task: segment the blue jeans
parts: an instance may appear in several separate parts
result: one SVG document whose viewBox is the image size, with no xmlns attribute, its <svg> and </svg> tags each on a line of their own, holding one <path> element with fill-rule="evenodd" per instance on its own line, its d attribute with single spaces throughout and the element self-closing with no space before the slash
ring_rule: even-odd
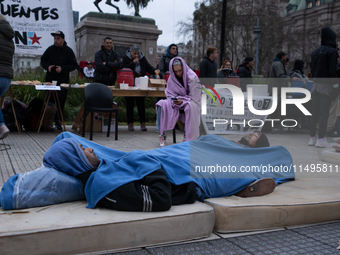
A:
<svg viewBox="0 0 340 255">
<path fill-rule="evenodd" d="M 157 106 L 156 120 L 157 132 L 160 132 L 160 128 L 161 116 L 161 107 L 159 106 Z"/>
<path fill-rule="evenodd" d="M 4 95 L 5 93 L 9 88 L 11 83 L 11 79 L 6 77 L 0 77 L 0 97 Z M 2 112 L 0 109 L 0 126 L 4 125 L 5 124 Z"/>
</svg>

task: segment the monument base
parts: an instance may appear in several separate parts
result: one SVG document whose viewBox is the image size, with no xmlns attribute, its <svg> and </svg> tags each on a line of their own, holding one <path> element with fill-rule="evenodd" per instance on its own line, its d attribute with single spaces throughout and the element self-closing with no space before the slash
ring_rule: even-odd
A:
<svg viewBox="0 0 340 255">
<path fill-rule="evenodd" d="M 105 37 L 111 37 L 113 40 L 114 50 L 118 52 L 122 58 L 125 56 L 126 50 L 135 44 L 139 45 L 143 53 L 151 65 L 154 65 L 157 57 L 157 40 L 162 31 L 158 29 L 153 19 L 131 16 L 118 14 L 114 14 L 93 12 L 89 12 L 81 18 L 81 20 L 75 28 L 75 33 L 77 50 L 76 55 L 78 61 L 94 61 L 95 52 L 99 51 Z"/>
</svg>

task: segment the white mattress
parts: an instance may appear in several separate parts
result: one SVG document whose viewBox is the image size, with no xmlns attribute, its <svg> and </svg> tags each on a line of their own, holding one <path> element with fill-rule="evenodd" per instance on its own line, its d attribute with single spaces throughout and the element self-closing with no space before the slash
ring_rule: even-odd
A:
<svg viewBox="0 0 340 255">
<path fill-rule="evenodd" d="M 122 212 L 100 208 L 101 209 L 86 209 L 86 201 L 67 203 L 51 206 L 13 211 L 4 211 L 0 209 L 0 244 L 1 254 L 77 254 L 128 248 L 143 247 L 158 244 L 170 243 L 203 238 L 211 235 L 214 224 L 214 213 L 212 207 L 199 202 L 189 205 L 173 206 L 168 212 Z"/>
<path fill-rule="evenodd" d="M 215 231 L 225 233 L 256 230 L 316 223 L 340 219 L 340 191 L 339 193 L 340 182 L 339 178 L 319 178 L 310 178 L 300 179 L 277 186 L 273 193 L 262 197 L 244 198 L 234 196 L 219 198 L 208 199 L 204 202 L 213 207 L 215 214 Z"/>
</svg>

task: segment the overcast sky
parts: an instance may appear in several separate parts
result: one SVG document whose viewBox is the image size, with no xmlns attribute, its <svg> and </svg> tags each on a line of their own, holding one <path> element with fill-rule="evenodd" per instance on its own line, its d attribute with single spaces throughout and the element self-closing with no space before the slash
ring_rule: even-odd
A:
<svg viewBox="0 0 340 255">
<path fill-rule="evenodd" d="M 183 37 L 176 37 L 176 32 L 177 28 L 173 26 L 176 25 L 178 21 L 182 20 L 186 20 L 188 17 L 192 17 L 195 7 L 194 3 L 198 0 L 154 0 L 149 2 L 148 7 L 140 10 L 140 16 L 147 18 L 151 18 L 155 20 L 159 30 L 162 30 L 162 34 L 159 36 L 157 44 L 167 46 L 174 42 L 175 43 L 183 42 Z M 91 11 L 98 11 L 94 4 L 93 5 L 94 0 L 72 0 L 73 11 L 79 11 L 80 18 L 87 13 Z M 112 0 L 112 3 L 120 8 L 121 14 L 128 15 L 134 15 L 134 9 L 133 7 L 129 9 L 125 1 L 123 0 L 116 2 Z M 105 4 L 106 0 L 102 0 L 99 6 L 104 12 L 112 13 L 116 13 L 116 9 L 112 7 Z"/>
</svg>

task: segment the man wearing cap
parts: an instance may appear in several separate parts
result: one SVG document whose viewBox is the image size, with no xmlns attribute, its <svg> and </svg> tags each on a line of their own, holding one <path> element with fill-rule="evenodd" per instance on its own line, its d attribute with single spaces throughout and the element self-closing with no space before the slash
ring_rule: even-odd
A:
<svg viewBox="0 0 340 255">
<path fill-rule="evenodd" d="M 60 85 L 62 83 L 69 83 L 69 73 L 77 68 L 78 66 L 75 55 L 72 49 L 68 47 L 65 41 L 65 34 L 60 30 L 50 34 L 54 37 L 54 45 L 52 45 L 46 49 L 41 58 L 41 65 L 46 71 L 46 82 L 57 81 L 57 85 Z M 61 111 L 63 111 L 65 104 L 68 90 L 64 89 L 58 92 L 58 96 L 60 103 L 61 107 Z M 58 113 L 55 116 L 56 129 L 61 130 L 60 124 L 58 120 Z M 53 103 L 53 97 L 49 100 Z"/>
<path fill-rule="evenodd" d="M 84 76 L 87 78 L 91 79 L 92 82 L 94 79 L 94 73 L 95 69 L 92 66 L 92 64 L 89 60 L 86 64 L 86 65 L 83 70 Z"/>
<path fill-rule="evenodd" d="M 251 84 L 253 83 L 252 80 L 251 70 L 254 64 L 253 58 L 249 56 L 247 57 L 246 57 L 242 63 L 238 68 L 237 71 L 237 75 L 241 78 L 248 78 L 245 80 L 240 80 L 240 85 L 243 92 L 247 91 L 246 90 L 246 86 L 247 84 Z"/>
<path fill-rule="evenodd" d="M 94 75 L 95 81 L 107 85 L 114 85 L 117 77 L 117 72 L 120 68 L 121 59 L 119 53 L 113 50 L 113 42 L 111 37 L 105 37 L 104 40 L 102 47 L 101 45 L 101 50 L 95 53 L 95 60 L 94 65 L 95 71 Z"/>
</svg>

